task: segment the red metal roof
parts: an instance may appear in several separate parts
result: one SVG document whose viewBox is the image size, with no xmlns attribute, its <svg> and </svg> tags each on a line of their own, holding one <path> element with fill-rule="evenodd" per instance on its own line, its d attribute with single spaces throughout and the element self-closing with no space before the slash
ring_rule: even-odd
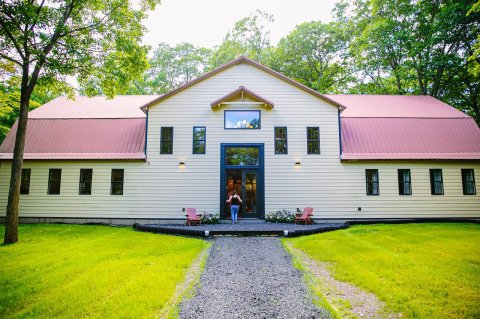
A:
<svg viewBox="0 0 480 319">
<path fill-rule="evenodd" d="M 144 159 L 145 132 L 146 118 L 130 118 L 128 119 L 29 119 L 28 123 L 24 159 Z M 17 127 L 16 122 L 0 147 L 0 159 L 11 159 L 15 141 L 15 134 Z"/>
<path fill-rule="evenodd" d="M 480 159 L 480 129 L 471 117 L 440 101 L 430 96 L 397 96 L 375 95 L 327 95 L 331 99 L 347 107 L 341 113 L 342 160 L 381 160 L 436 159 L 446 159 L 476 160 Z"/>
<path fill-rule="evenodd" d="M 441 118 L 437 119 L 419 118 L 342 118 L 342 159 L 465 159 L 480 159 L 480 130 L 472 118 L 462 119 L 451 119 Z"/>
<path fill-rule="evenodd" d="M 238 63 L 247 63 L 262 69 L 295 85 L 341 108 L 342 160 L 355 160 L 461 159 L 480 160 L 480 130 L 472 118 L 448 105 L 431 97 L 425 96 L 347 95 L 321 95 L 287 78 L 280 74 L 244 57 L 241 57 L 178 89 L 160 97 L 152 96 L 119 96 L 112 100 L 107 100 L 103 97 L 87 98 L 78 96 L 75 101 L 59 98 L 31 112 L 28 127 L 24 159 L 144 159 L 145 135 L 146 124 L 145 115 L 141 110 L 161 100 L 227 68 Z M 16 124 L 0 147 L 0 159 L 8 159 L 12 157 Z"/>
<path fill-rule="evenodd" d="M 159 97 L 155 95 L 125 95 L 123 96 L 116 96 L 112 99 L 108 99 L 103 96 L 92 97 L 78 96 L 73 100 L 66 97 L 59 97 L 34 110 L 29 113 L 29 118 L 34 119 L 89 118 L 103 118 L 107 119 L 114 118 L 141 118 L 145 117 L 145 113 L 141 109 L 141 107 Z"/>
<path fill-rule="evenodd" d="M 386 117 L 390 118 L 395 117 L 436 118 L 468 118 L 469 116 L 447 104 L 430 96 L 385 95 L 324 95 L 327 97 L 346 107 L 341 114 L 342 117 Z"/>
</svg>

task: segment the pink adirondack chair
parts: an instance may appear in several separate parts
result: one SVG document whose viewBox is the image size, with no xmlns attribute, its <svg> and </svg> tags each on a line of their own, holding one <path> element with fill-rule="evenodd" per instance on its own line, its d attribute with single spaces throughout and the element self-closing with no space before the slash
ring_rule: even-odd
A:
<svg viewBox="0 0 480 319">
<path fill-rule="evenodd" d="M 313 208 L 309 207 L 305 207 L 303 210 L 303 213 L 296 213 L 295 216 L 295 224 L 297 224 L 297 222 L 303 222 L 306 224 L 304 225 L 310 224 L 312 223 L 311 216 L 313 216 Z"/>
<path fill-rule="evenodd" d="M 187 218 L 187 220 L 186 225 L 191 226 L 192 222 L 195 225 L 201 225 L 201 220 L 202 214 L 197 214 L 195 208 L 187 208 L 187 214 L 185 215 Z"/>
</svg>

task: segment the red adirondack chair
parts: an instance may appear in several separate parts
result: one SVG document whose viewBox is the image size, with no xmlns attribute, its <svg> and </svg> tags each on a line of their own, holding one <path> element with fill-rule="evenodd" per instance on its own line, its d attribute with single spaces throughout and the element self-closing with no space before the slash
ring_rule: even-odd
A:
<svg viewBox="0 0 480 319">
<path fill-rule="evenodd" d="M 303 211 L 303 213 L 296 213 L 295 216 L 295 225 L 298 221 L 299 222 L 305 223 L 305 225 L 310 224 L 312 223 L 311 216 L 313 216 L 313 208 L 309 207 L 305 207 Z"/>
<path fill-rule="evenodd" d="M 185 215 L 187 218 L 187 220 L 186 225 L 191 226 L 192 222 L 195 225 L 201 224 L 201 220 L 202 214 L 197 214 L 195 208 L 187 208 L 187 214 Z"/>
</svg>

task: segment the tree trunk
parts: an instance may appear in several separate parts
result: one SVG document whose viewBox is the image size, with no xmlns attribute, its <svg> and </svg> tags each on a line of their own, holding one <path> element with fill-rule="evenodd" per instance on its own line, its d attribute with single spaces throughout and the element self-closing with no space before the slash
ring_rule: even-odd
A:
<svg viewBox="0 0 480 319">
<path fill-rule="evenodd" d="M 20 106 L 20 113 L 18 121 L 14 151 L 12 162 L 11 175 L 6 217 L 5 224 L 5 231 L 4 244 L 10 244 L 18 241 L 18 218 L 20 193 L 21 175 L 23 163 L 23 158 L 25 143 L 29 106 L 29 102 L 32 91 L 29 87 L 22 87 Z"/>
</svg>

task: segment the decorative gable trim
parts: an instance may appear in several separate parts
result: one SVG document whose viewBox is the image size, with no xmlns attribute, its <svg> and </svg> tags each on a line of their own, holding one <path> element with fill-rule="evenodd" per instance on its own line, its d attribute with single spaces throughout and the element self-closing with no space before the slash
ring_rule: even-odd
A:
<svg viewBox="0 0 480 319">
<path fill-rule="evenodd" d="M 228 104 L 232 103 L 239 104 L 253 104 L 262 105 L 270 109 L 274 107 L 274 103 L 268 100 L 241 85 L 239 88 L 233 91 L 211 103 L 211 107 L 214 108 L 220 107 L 223 104 Z M 229 102 L 230 99 L 240 93 L 242 97 L 242 101 Z M 255 102 L 247 102 L 243 100 L 245 95 L 257 101 Z"/>
</svg>

